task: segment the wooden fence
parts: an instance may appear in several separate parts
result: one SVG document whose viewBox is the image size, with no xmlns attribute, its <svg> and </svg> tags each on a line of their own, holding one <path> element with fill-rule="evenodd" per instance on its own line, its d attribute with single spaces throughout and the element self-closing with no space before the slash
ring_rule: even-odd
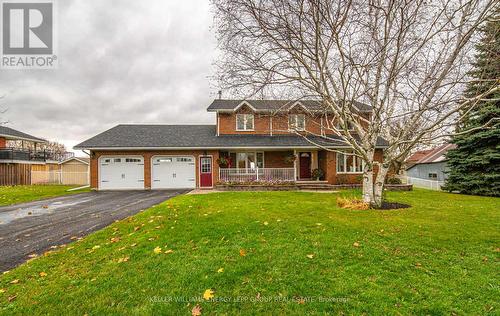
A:
<svg viewBox="0 0 500 316">
<path fill-rule="evenodd" d="M 31 185 L 31 166 L 27 164 L 10 164 L 0 163 L 0 186 L 19 185 Z"/>
</svg>

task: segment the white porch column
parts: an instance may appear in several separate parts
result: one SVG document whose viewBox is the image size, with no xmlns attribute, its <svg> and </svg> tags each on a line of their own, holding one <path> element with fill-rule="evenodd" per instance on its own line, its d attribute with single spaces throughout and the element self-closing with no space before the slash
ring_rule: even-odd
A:
<svg viewBox="0 0 500 316">
<path fill-rule="evenodd" d="M 297 157 L 298 159 L 297 154 L 297 152 L 294 148 L 294 157 L 295 155 L 294 164 L 294 181 L 298 180 L 297 179 Z"/>
<path fill-rule="evenodd" d="M 318 151 L 311 151 L 311 173 L 313 169 L 318 169 Z"/>
</svg>

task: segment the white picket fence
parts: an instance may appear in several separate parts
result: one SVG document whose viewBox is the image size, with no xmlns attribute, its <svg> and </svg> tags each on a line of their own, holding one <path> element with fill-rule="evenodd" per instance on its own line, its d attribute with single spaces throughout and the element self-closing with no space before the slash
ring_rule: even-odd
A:
<svg viewBox="0 0 500 316">
<path fill-rule="evenodd" d="M 408 183 L 406 184 L 411 184 L 415 187 L 428 189 L 433 190 L 441 190 L 441 186 L 443 186 L 445 182 L 443 181 L 432 180 L 416 178 L 412 177 L 407 177 L 406 182 Z"/>
<path fill-rule="evenodd" d="M 53 171 L 31 171 L 31 185 L 40 184 L 51 184 L 74 185 L 89 185 L 89 172 L 67 172 L 59 170 L 55 170 Z"/>
</svg>

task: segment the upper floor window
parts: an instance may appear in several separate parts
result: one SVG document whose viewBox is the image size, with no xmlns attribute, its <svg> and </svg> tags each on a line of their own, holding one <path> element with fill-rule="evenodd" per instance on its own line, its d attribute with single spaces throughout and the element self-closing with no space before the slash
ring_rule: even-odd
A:
<svg viewBox="0 0 500 316">
<path fill-rule="evenodd" d="M 335 128 L 338 130 L 343 130 L 344 128 L 345 127 L 341 126 L 340 122 L 337 120 L 335 123 Z M 350 123 L 348 120 L 347 125 L 347 129 L 350 131 L 354 130 L 354 126 L 351 121 Z"/>
<path fill-rule="evenodd" d="M 290 114 L 289 117 L 288 122 L 289 120 L 289 129 L 292 130 L 304 131 L 305 129 L 305 115 L 303 114 Z"/>
<path fill-rule="evenodd" d="M 254 130 L 254 115 L 252 114 L 237 114 L 236 117 L 236 129 L 239 131 L 250 131 Z"/>
</svg>

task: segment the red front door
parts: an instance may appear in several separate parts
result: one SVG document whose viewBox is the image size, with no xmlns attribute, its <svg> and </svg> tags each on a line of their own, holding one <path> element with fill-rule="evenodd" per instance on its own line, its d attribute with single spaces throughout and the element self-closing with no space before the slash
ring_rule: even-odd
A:
<svg viewBox="0 0 500 316">
<path fill-rule="evenodd" d="M 300 171 L 300 179 L 307 179 L 311 178 L 311 172 L 310 168 L 311 164 L 311 154 L 309 153 L 300 153 L 299 157 Z"/>
<path fill-rule="evenodd" d="M 211 187 L 213 186 L 212 173 L 212 157 L 200 157 L 200 187 Z"/>
</svg>

